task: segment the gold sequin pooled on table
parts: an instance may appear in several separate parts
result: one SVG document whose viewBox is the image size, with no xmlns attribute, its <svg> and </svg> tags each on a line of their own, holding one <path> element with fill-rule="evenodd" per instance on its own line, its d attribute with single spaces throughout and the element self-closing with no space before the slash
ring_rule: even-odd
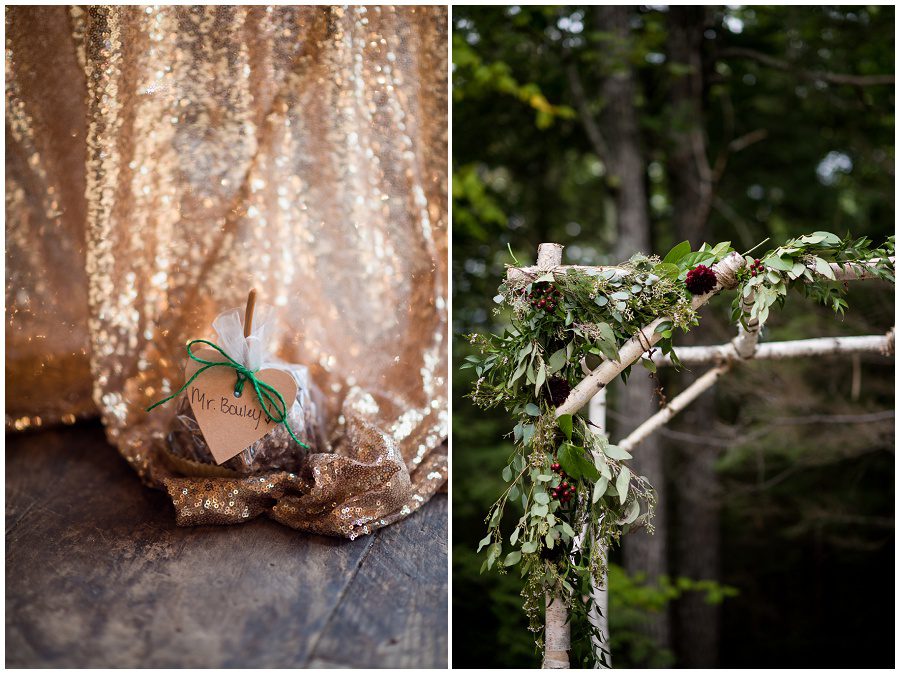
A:
<svg viewBox="0 0 900 674">
<path fill-rule="evenodd" d="M 146 483 L 169 491 L 181 524 L 238 523 L 263 514 L 301 530 L 353 538 L 407 516 L 445 485 L 447 477 L 447 285 L 447 8 L 440 7 L 153 6 L 23 7 L 7 7 L 7 334 L 8 430 L 73 420 L 99 411 L 109 437 Z M 279 313 L 273 354 L 284 363 L 301 364 L 321 393 L 314 450 L 300 461 L 258 474 L 191 460 L 172 451 L 168 441 L 177 407 L 147 415 L 146 406 L 178 389 L 184 379 L 184 344 L 206 328 L 222 307 L 239 306 L 249 287 L 261 288 Z"/>
</svg>

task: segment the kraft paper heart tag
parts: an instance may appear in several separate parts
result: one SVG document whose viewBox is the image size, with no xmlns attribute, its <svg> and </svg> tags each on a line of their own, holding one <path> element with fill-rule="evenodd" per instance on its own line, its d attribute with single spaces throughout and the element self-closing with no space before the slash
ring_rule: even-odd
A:
<svg viewBox="0 0 900 674">
<path fill-rule="evenodd" d="M 278 424 L 267 417 L 251 384 L 247 381 L 240 396 L 235 396 L 236 372 L 232 367 L 211 367 L 193 381 L 185 392 L 204 438 L 216 463 L 221 464 L 240 453 L 244 449 L 276 428 Z M 256 375 L 258 379 L 274 387 L 281 394 L 288 412 L 296 399 L 297 385 L 293 376 L 288 372 L 274 368 L 261 369 Z M 204 360 L 221 362 L 226 360 L 221 354 L 211 349 L 202 349 L 195 354 Z M 186 382 L 204 365 L 189 359 L 185 372 Z"/>
</svg>

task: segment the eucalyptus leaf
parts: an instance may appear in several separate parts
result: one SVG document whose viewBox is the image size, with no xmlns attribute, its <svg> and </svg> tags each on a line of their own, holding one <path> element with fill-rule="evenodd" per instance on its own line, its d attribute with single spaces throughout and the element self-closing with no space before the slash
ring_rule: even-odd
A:
<svg viewBox="0 0 900 674">
<path fill-rule="evenodd" d="M 544 363 L 540 362 L 538 366 L 536 375 L 535 380 L 535 396 L 539 395 L 541 386 L 546 382 L 547 369 Z"/>
<path fill-rule="evenodd" d="M 503 564 L 507 567 L 512 566 L 520 561 L 522 556 L 522 552 L 517 550 L 509 553 L 505 559 Z"/>
<path fill-rule="evenodd" d="M 483 548 L 491 542 L 492 536 L 491 534 L 487 534 L 480 542 L 476 551 L 479 554 Z"/>
<path fill-rule="evenodd" d="M 629 468 L 623 466 L 619 474 L 616 479 L 616 490 L 619 497 L 620 503 L 624 503 L 627 497 L 629 485 L 630 484 L 631 472 Z"/>
<path fill-rule="evenodd" d="M 533 403 L 528 403 L 525 407 L 524 412 L 530 416 L 534 416 L 535 417 L 540 416 L 541 412 L 539 407 Z"/>
<path fill-rule="evenodd" d="M 562 369 L 566 363 L 566 350 L 565 347 L 558 350 L 551 355 L 548 364 L 548 373 L 553 374 Z"/>
<path fill-rule="evenodd" d="M 522 544 L 521 548 L 522 554 L 533 554 L 537 549 L 538 545 L 538 541 L 527 541 Z"/>
<path fill-rule="evenodd" d="M 632 458 L 631 454 L 625 450 L 619 448 L 618 446 L 610 444 L 603 448 L 604 453 L 610 458 L 616 460 L 628 460 Z"/>
<path fill-rule="evenodd" d="M 592 496 L 592 503 L 597 503 L 606 491 L 609 481 L 607 477 L 601 477 L 594 485 Z"/>
</svg>

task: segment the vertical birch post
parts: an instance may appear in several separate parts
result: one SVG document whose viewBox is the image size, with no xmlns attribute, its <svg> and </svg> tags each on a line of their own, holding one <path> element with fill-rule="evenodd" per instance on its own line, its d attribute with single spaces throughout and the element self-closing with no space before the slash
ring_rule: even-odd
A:
<svg viewBox="0 0 900 674">
<path fill-rule="evenodd" d="M 568 652 L 570 647 L 570 625 L 568 619 L 568 610 L 565 602 L 561 595 L 553 595 L 547 592 L 546 601 L 543 669 L 565 669 L 570 667 Z M 537 265 L 541 271 L 548 271 L 560 265 L 562 261 L 562 245 L 553 243 L 543 243 L 538 246 Z"/>
<path fill-rule="evenodd" d="M 589 613 L 589 620 L 597 629 L 601 636 L 592 638 L 596 662 L 601 662 L 605 659 L 607 666 L 611 666 L 611 659 L 610 638 L 608 616 L 608 576 L 604 572 L 601 586 L 597 587 L 592 583 L 592 596 L 594 604 Z M 598 434 L 607 435 L 606 420 L 606 388 L 604 387 L 592 398 L 589 404 L 589 418 Z M 603 557 L 608 560 L 608 549 L 604 548 L 602 552 Z"/>
</svg>

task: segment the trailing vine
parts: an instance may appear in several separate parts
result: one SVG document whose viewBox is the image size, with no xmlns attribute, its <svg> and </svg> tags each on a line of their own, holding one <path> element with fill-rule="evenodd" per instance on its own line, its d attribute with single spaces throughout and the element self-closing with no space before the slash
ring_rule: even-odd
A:
<svg viewBox="0 0 900 674">
<path fill-rule="evenodd" d="M 543 646 L 543 613 L 545 595 L 561 596 L 568 605 L 573 622 L 586 627 L 584 652 L 591 654 L 590 637 L 599 635 L 585 618 L 592 607 L 591 585 L 602 586 L 607 564 L 607 550 L 627 532 L 641 526 L 652 532 L 656 496 L 650 483 L 627 466 L 631 455 L 594 431 L 587 420 L 577 415 L 556 415 L 556 409 L 586 372 L 604 360 L 618 360 L 619 348 L 647 324 L 662 316 L 669 317 L 655 329 L 663 336 L 657 346 L 678 365 L 671 341 L 676 330 L 687 331 L 699 323 L 691 297 L 711 291 L 718 281 L 711 267 L 734 251 L 728 241 L 692 251 L 689 242 L 679 243 L 663 258 L 638 254 L 618 267 L 535 271 L 519 269 L 500 286 L 495 302 L 510 308 L 512 324 L 500 335 L 473 335 L 469 338 L 482 355 L 468 357 L 462 368 L 474 368 L 477 378 L 471 397 L 480 408 L 504 407 L 516 421 L 510 435 L 515 449 L 501 475 L 507 486 L 486 515 L 487 533 L 477 548 L 486 555 L 481 571 L 518 569 L 524 578 L 523 605 L 539 649 Z M 745 255 L 745 266 L 739 271 L 734 306 L 734 321 L 765 323 L 771 306 L 783 304 L 790 286 L 842 313 L 846 307 L 844 285 L 835 279 L 831 263 L 858 265 L 876 258 L 866 269 L 871 275 L 893 282 L 893 236 L 881 247 L 873 248 L 869 239 L 840 238 L 824 231 L 797 238 L 756 258 Z M 510 505 L 520 517 L 510 532 L 501 531 L 501 522 Z M 656 368 L 647 353 L 640 362 L 653 373 Z M 631 365 L 620 376 L 627 381 Z"/>
</svg>

